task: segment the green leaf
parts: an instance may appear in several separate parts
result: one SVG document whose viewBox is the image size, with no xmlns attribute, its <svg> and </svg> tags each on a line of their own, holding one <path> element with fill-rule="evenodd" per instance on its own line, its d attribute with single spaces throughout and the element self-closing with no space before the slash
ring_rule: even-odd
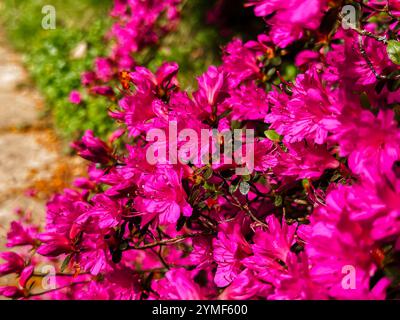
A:
<svg viewBox="0 0 400 320">
<path fill-rule="evenodd" d="M 388 43 L 387 48 L 387 52 L 392 62 L 398 65 L 400 65 L 400 42 L 395 40 L 389 40 Z"/>
<path fill-rule="evenodd" d="M 231 184 L 229 187 L 229 191 L 231 194 L 235 193 L 239 186 L 238 184 Z"/>
<path fill-rule="evenodd" d="M 205 180 L 207 180 L 211 178 L 213 174 L 213 172 L 212 168 L 208 167 L 205 171 L 203 176 Z"/>
<path fill-rule="evenodd" d="M 211 192 L 215 191 L 215 186 L 214 184 L 210 184 L 206 182 L 205 182 L 203 186 L 205 190 L 211 191 Z"/>
<path fill-rule="evenodd" d="M 276 131 L 271 129 L 272 130 L 266 130 L 264 133 L 267 138 L 272 141 L 276 142 L 280 142 L 282 140 L 282 136 L 279 135 Z"/>
<path fill-rule="evenodd" d="M 282 206 L 283 200 L 282 196 L 278 195 L 275 197 L 274 205 L 277 207 L 278 207 Z"/>
<path fill-rule="evenodd" d="M 250 186 L 247 182 L 243 181 L 242 181 L 239 186 L 239 190 L 242 195 L 247 195 L 250 190 Z"/>
<path fill-rule="evenodd" d="M 64 271 L 68 265 L 72 257 L 72 254 L 71 254 L 67 256 L 63 262 L 61 268 L 61 272 L 65 272 Z"/>
</svg>

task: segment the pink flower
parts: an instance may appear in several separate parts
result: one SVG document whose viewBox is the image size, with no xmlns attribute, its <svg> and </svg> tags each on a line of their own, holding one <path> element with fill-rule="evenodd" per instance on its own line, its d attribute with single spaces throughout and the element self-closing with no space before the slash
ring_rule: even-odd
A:
<svg viewBox="0 0 400 320">
<path fill-rule="evenodd" d="M 24 268 L 25 263 L 23 258 L 19 255 L 13 252 L 3 252 L 1 253 L 0 254 L 0 258 L 1 258 L 7 262 L 4 262 L 6 263 L 0 264 L 0 276 L 3 276 L 12 273 L 21 273 Z"/>
<path fill-rule="evenodd" d="M 82 189 L 86 189 L 90 190 L 94 189 L 95 185 L 93 182 L 86 178 L 78 178 L 74 180 L 73 185 L 78 188 Z"/>
<path fill-rule="evenodd" d="M 125 129 L 118 129 L 116 130 L 112 133 L 108 139 L 108 142 L 111 143 L 115 142 L 117 140 L 125 133 Z"/>
<path fill-rule="evenodd" d="M 73 250 L 70 239 L 69 239 L 64 235 L 59 234 L 55 233 L 43 233 L 38 236 L 39 240 L 42 241 L 42 244 L 37 251 L 41 255 L 45 256 L 54 257 L 58 256 L 62 254 L 71 253 Z"/>
<path fill-rule="evenodd" d="M 387 53 L 386 45 L 381 42 L 369 37 L 362 37 L 363 48 L 365 55 L 360 51 L 360 43 L 358 34 L 356 32 L 349 30 L 348 31 L 340 30 L 334 37 L 340 40 L 342 44 L 336 44 L 332 46 L 332 51 L 328 52 L 326 58 L 327 66 L 324 78 L 332 82 L 340 82 L 345 86 L 348 92 L 356 91 L 361 92 L 366 92 L 369 97 L 376 94 L 375 89 L 378 82 L 377 75 L 387 75 L 396 70 L 396 66 L 391 62 Z M 366 26 L 368 31 L 378 34 L 371 26 Z M 369 63 L 363 58 L 366 54 Z"/>
<path fill-rule="evenodd" d="M 135 198 L 135 205 L 142 219 L 142 225 L 145 225 L 157 217 L 160 224 L 176 223 L 181 215 L 188 217 L 192 215 L 192 208 L 187 202 L 187 196 L 182 186 L 181 181 L 182 173 L 178 173 L 174 170 L 167 167 L 164 168 L 160 167 L 153 173 L 148 174 L 144 173 L 141 178 L 142 184 L 138 197 Z"/>
<path fill-rule="evenodd" d="M 90 93 L 97 95 L 100 95 L 108 97 L 113 97 L 115 94 L 113 89 L 109 86 L 104 86 L 99 85 L 101 86 L 94 86 L 90 88 Z"/>
<path fill-rule="evenodd" d="M 136 93 L 133 95 L 125 96 L 119 101 L 120 111 L 114 112 L 110 115 L 116 119 L 122 120 L 127 124 L 128 130 L 130 135 L 135 136 L 139 135 L 140 133 L 153 127 L 156 117 L 165 112 L 158 110 L 160 105 L 163 105 L 162 100 L 168 99 L 172 92 L 177 88 L 178 84 L 176 77 L 178 70 L 177 63 L 165 63 L 159 68 L 155 74 L 146 68 L 142 67 L 137 67 L 134 72 L 130 74 L 131 80 L 136 87 Z"/>
<path fill-rule="evenodd" d="M 269 108 L 269 102 L 268 97 L 264 89 L 258 87 L 253 83 L 247 85 L 242 85 L 239 89 L 232 92 L 231 97 L 226 100 L 227 105 L 233 109 L 231 115 L 233 120 L 247 121 L 250 120 L 263 120 L 268 112 Z"/>
<path fill-rule="evenodd" d="M 271 294 L 272 290 L 271 285 L 263 282 L 258 279 L 253 274 L 249 269 L 245 269 L 239 274 L 235 278 L 227 288 L 220 294 L 219 299 L 224 300 L 239 300 L 260 299 L 264 299 Z"/>
<path fill-rule="evenodd" d="M 98 78 L 105 82 L 109 81 L 112 78 L 114 71 L 110 60 L 106 58 L 97 58 L 95 62 L 96 68 L 96 74 Z"/>
<path fill-rule="evenodd" d="M 254 254 L 244 260 L 244 264 L 250 269 L 255 271 L 261 279 L 262 277 L 268 278 L 269 276 L 270 269 L 281 269 L 281 262 L 286 263 L 292 245 L 296 242 L 294 238 L 296 229 L 296 225 L 289 226 L 284 222 L 281 224 L 277 218 L 273 216 L 269 216 L 267 219 L 268 230 L 264 231 L 258 230 L 254 236 L 254 243 L 251 247 Z"/>
<path fill-rule="evenodd" d="M 75 221 L 76 224 L 83 226 L 89 223 L 95 223 L 97 228 L 98 227 L 101 229 L 109 229 L 115 227 L 119 224 L 120 217 L 124 214 L 126 206 L 127 200 L 123 199 L 119 200 L 110 199 L 110 198 L 103 194 L 96 194 L 91 200 L 93 207 L 89 209 L 78 217 Z"/>
<path fill-rule="evenodd" d="M 108 273 L 102 282 L 91 281 L 89 286 L 81 290 L 76 293 L 75 299 L 80 300 L 135 300 L 140 299 L 140 279 L 138 275 L 129 268 L 118 266 L 112 271 Z"/>
<path fill-rule="evenodd" d="M 78 152 L 81 157 L 90 161 L 97 163 L 102 163 L 104 164 L 109 162 L 112 158 L 110 149 L 105 142 L 98 138 L 94 136 L 93 130 L 87 130 L 84 135 L 80 141 L 76 141 L 70 145 Z"/>
<path fill-rule="evenodd" d="M 305 51 L 301 51 L 296 57 L 295 61 L 295 65 L 298 67 L 304 67 L 315 62 L 318 62 L 318 60 L 320 57 L 320 53 L 315 51 L 307 50 L 303 50 Z"/>
<path fill-rule="evenodd" d="M 325 126 L 324 121 L 327 117 L 338 112 L 336 93 L 325 87 L 318 69 L 313 68 L 304 74 L 299 75 L 296 80 L 296 84 L 291 89 L 294 93 L 289 97 L 281 96 L 286 94 L 273 91 L 270 95 L 270 99 L 272 107 L 270 112 L 265 118 L 265 122 L 271 123 L 271 128 L 276 130 L 280 135 L 284 136 L 284 140 L 291 143 L 300 141 L 304 139 L 312 139 L 318 144 L 322 144 L 327 141 L 328 131 Z"/>
<path fill-rule="evenodd" d="M 249 6 L 255 6 L 255 12 L 256 16 L 267 16 L 274 13 L 273 17 L 268 20 L 268 22 L 271 26 L 271 35 L 275 44 L 281 47 L 285 47 L 292 43 L 293 41 L 298 40 L 303 36 L 305 30 L 316 30 L 319 26 L 327 6 L 327 0 L 313 0 L 309 1 L 295 0 L 282 1 L 276 0 L 251 0 L 246 4 Z"/>
<path fill-rule="evenodd" d="M 213 263 L 213 254 L 211 237 L 197 237 L 192 240 L 192 243 L 193 249 L 190 255 L 190 262 L 197 266 L 195 267 L 200 269 Z"/>
<path fill-rule="evenodd" d="M 203 288 L 193 280 L 195 275 L 191 272 L 181 268 L 175 268 L 167 272 L 164 279 L 159 280 L 153 283 L 153 288 L 159 296 L 159 299 L 164 300 L 202 300 L 207 299 L 207 293 L 211 289 Z"/>
<path fill-rule="evenodd" d="M 281 224 L 277 218 L 273 216 L 267 218 L 268 230 L 258 230 L 254 237 L 254 244 L 252 245 L 253 255 L 244 259 L 243 264 L 254 273 L 255 277 L 261 282 L 269 284 L 269 289 L 266 293 L 265 298 L 273 300 L 300 299 L 318 299 L 323 297 L 309 275 L 309 264 L 306 256 L 301 254 L 297 255 L 292 251 L 292 247 L 296 242 L 296 233 L 297 225 L 293 225 L 289 226 L 284 220 Z"/>
<path fill-rule="evenodd" d="M 81 83 L 85 86 L 87 86 L 94 83 L 97 78 L 96 79 L 96 74 L 93 72 L 87 71 L 89 72 L 84 72 L 81 76 Z"/>
<path fill-rule="evenodd" d="M 9 247 L 31 245 L 33 246 L 35 244 L 35 240 L 38 231 L 36 227 L 29 227 L 25 228 L 20 222 L 14 221 L 11 224 L 10 230 L 7 234 L 7 247 Z"/>
<path fill-rule="evenodd" d="M 400 183 L 398 178 L 392 174 L 375 177 L 374 184 L 369 181 L 361 181 L 360 183 L 354 184 L 346 194 L 346 205 L 351 220 L 363 224 L 363 227 L 370 232 L 370 237 L 376 241 L 388 241 L 396 239 L 400 234 L 400 214 L 399 205 Z"/>
<path fill-rule="evenodd" d="M 149 93 L 151 92 L 161 97 L 176 86 L 178 85 L 176 76 L 180 67 L 174 62 L 169 62 L 161 65 L 158 69 L 154 75 L 148 68 L 140 67 L 136 67 L 134 71 L 130 76 L 133 83 L 137 86 L 137 90 L 143 93 Z"/>
<path fill-rule="evenodd" d="M 24 291 L 15 286 L 3 286 L 1 287 L 0 288 L 0 296 L 3 296 L 8 298 L 17 299 L 22 298 L 25 296 Z"/>
<path fill-rule="evenodd" d="M 400 159 L 400 131 L 397 127 L 397 123 L 394 119 L 394 113 L 390 110 L 381 110 L 376 117 L 370 112 L 366 110 L 346 108 L 337 121 L 333 121 L 328 125 L 330 130 L 335 132 L 331 139 L 339 144 L 339 156 L 348 156 L 349 167 L 355 173 L 364 176 L 373 181 L 375 176 L 387 172 L 391 171 L 393 163 Z"/>
<path fill-rule="evenodd" d="M 118 103 L 122 111 L 121 112 L 117 111 L 111 114 L 113 118 L 124 121 L 127 125 L 128 131 L 131 136 L 137 136 L 143 131 L 150 129 L 153 125 L 153 119 L 156 115 L 153 110 L 152 105 L 154 98 L 153 94 L 150 94 L 138 92 L 135 96 L 127 96 L 121 99 Z"/>
<path fill-rule="evenodd" d="M 286 152 L 281 151 L 277 154 L 276 159 L 277 164 L 273 168 L 274 173 L 279 177 L 284 178 L 286 177 L 296 179 L 312 179 L 320 177 L 326 169 L 334 169 L 338 167 L 339 163 L 327 149 L 325 145 L 321 145 L 310 143 L 305 141 L 303 142 L 295 143 L 286 145 L 288 151 Z"/>
<path fill-rule="evenodd" d="M 71 92 L 69 96 L 69 101 L 74 104 L 80 104 L 82 100 L 79 91 L 74 90 L 72 91 Z"/>
<path fill-rule="evenodd" d="M 377 246 L 371 237 L 368 226 L 360 222 L 351 221 L 349 213 L 352 213 L 347 208 L 347 195 L 352 191 L 351 187 L 339 186 L 328 194 L 325 207 L 321 207 L 311 216 L 311 225 L 305 233 L 306 251 L 308 255 L 312 266 L 310 274 L 314 282 L 324 287 L 328 295 L 333 298 L 340 299 L 366 299 L 370 298 L 383 299 L 385 294 L 384 291 L 379 291 L 379 295 L 375 290 L 370 291 L 369 279 L 373 275 L 377 268 L 373 253 Z M 353 290 L 346 290 L 343 284 L 346 267 L 353 271 L 354 280 L 354 286 Z M 388 283 L 384 279 L 385 287 Z"/>
<path fill-rule="evenodd" d="M 223 61 L 223 65 L 222 67 L 225 72 L 229 74 L 228 80 L 230 87 L 234 88 L 244 81 L 258 79 L 262 76 L 261 72 L 262 62 L 258 59 L 262 56 L 264 52 L 255 47 L 254 43 L 250 42 L 244 45 L 240 39 L 235 39 L 226 46 L 224 52 Z"/>
<path fill-rule="evenodd" d="M 32 276 L 34 272 L 34 267 L 32 264 L 31 266 L 27 266 L 21 273 L 20 275 L 19 282 L 20 286 L 24 288 L 26 285 L 28 281 Z"/>
<path fill-rule="evenodd" d="M 197 79 L 199 87 L 197 91 L 193 93 L 194 100 L 202 109 L 208 113 L 212 113 L 214 108 L 221 112 L 221 110 L 218 110 L 218 105 L 220 105 L 228 95 L 228 89 L 227 74 L 220 68 L 212 66 L 204 74 Z"/>
<path fill-rule="evenodd" d="M 251 250 L 250 246 L 244 238 L 241 229 L 240 224 L 236 223 L 225 226 L 218 234 L 218 238 L 213 240 L 213 256 L 218 266 L 215 276 L 215 284 L 219 287 L 224 287 L 230 284 L 237 276 L 241 272 L 243 268 L 241 261 L 242 259 L 251 254 Z"/>
</svg>

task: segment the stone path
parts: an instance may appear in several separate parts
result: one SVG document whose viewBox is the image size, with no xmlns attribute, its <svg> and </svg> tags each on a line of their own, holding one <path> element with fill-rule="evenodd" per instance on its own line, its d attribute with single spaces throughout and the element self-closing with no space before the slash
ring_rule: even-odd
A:
<svg viewBox="0 0 400 320">
<path fill-rule="evenodd" d="M 3 34 L 0 29 L 0 251 L 4 250 L 5 236 L 10 222 L 16 218 L 15 209 L 18 208 L 32 212 L 33 221 L 40 223 L 44 221 L 45 203 L 50 194 L 64 188 L 70 183 L 71 177 L 82 173 L 83 163 L 80 159 L 61 155 L 59 143 L 47 122 L 40 118 L 43 101 L 38 93 L 34 89 L 24 68 L 20 57 L 9 48 Z M 25 194 L 33 188 L 36 192 L 30 192 L 30 197 Z"/>
</svg>

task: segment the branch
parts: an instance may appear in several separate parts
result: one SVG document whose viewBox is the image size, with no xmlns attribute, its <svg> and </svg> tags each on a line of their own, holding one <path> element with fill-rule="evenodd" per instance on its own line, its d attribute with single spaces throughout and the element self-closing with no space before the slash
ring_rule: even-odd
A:
<svg viewBox="0 0 400 320">
<path fill-rule="evenodd" d="M 387 77 L 383 75 L 380 75 L 375 69 L 364 48 L 362 36 L 360 34 L 358 39 L 359 41 L 359 47 L 361 55 L 362 55 L 366 62 L 368 66 L 377 79 L 380 80 L 387 79 Z"/>
<path fill-rule="evenodd" d="M 53 292 L 57 291 L 71 287 L 76 286 L 74 285 L 86 284 L 92 281 L 93 280 L 89 280 L 85 281 L 75 282 L 65 286 L 53 289 L 50 290 L 37 293 L 29 293 L 28 296 L 29 297 L 39 296 Z"/>
<path fill-rule="evenodd" d="M 388 40 L 387 40 L 386 36 L 380 36 L 376 35 L 373 33 L 366 30 L 361 29 L 353 25 L 347 24 L 351 30 L 352 30 L 356 32 L 360 35 L 362 36 L 366 36 L 374 39 L 385 44 L 387 44 Z M 342 14 L 340 13 L 339 12 L 339 17 L 342 22 L 344 21 L 344 18 Z"/>
<path fill-rule="evenodd" d="M 261 226 L 267 228 L 268 230 L 268 225 L 260 220 L 254 215 L 250 209 L 247 204 L 242 205 L 238 199 L 237 197 L 232 194 L 231 195 L 232 197 L 238 207 L 243 211 L 255 222 Z"/>
<path fill-rule="evenodd" d="M 143 250 L 156 247 L 159 246 L 175 244 L 183 241 L 188 238 L 191 238 L 199 236 L 211 235 L 211 233 L 209 232 L 200 232 L 196 233 L 191 233 L 175 237 L 175 238 L 168 239 L 154 242 L 142 245 L 143 246 L 129 246 L 128 249 L 139 250 Z"/>
</svg>

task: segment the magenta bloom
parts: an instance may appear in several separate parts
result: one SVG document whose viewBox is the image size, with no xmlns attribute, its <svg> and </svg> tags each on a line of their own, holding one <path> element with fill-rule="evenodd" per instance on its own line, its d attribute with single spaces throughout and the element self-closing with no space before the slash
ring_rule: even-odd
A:
<svg viewBox="0 0 400 320">
<path fill-rule="evenodd" d="M 264 231 L 257 231 L 254 237 L 254 243 L 251 247 L 254 254 L 244 260 L 244 264 L 250 269 L 255 271 L 260 278 L 268 279 L 270 275 L 271 270 L 277 269 L 281 269 L 280 261 L 284 262 L 287 261 L 291 246 L 295 243 L 294 237 L 296 229 L 296 225 L 288 226 L 284 221 L 282 226 L 278 219 L 273 216 L 267 218 L 268 230 Z"/>
<path fill-rule="evenodd" d="M 218 110 L 218 106 L 227 96 L 228 85 L 227 74 L 220 68 L 212 66 L 206 71 L 208 72 L 197 78 L 198 82 L 199 88 L 193 95 L 194 99 L 199 106 L 206 112 L 211 113 L 214 107 Z"/>
<path fill-rule="evenodd" d="M 239 300 L 260 299 L 264 299 L 272 293 L 272 286 L 269 284 L 259 280 L 249 269 L 245 269 L 239 274 L 235 278 L 230 285 L 226 288 L 224 290 L 219 297 L 220 299 L 227 300 Z"/>
<path fill-rule="evenodd" d="M 287 177 L 298 179 L 312 179 L 320 177 L 326 169 L 333 169 L 338 167 L 339 163 L 333 156 L 326 147 L 326 145 L 313 144 L 306 141 L 292 144 L 285 144 L 289 151 L 285 152 L 280 151 L 276 157 L 277 164 L 273 167 L 273 171 L 282 178 Z"/>
<path fill-rule="evenodd" d="M 218 238 L 213 240 L 213 248 L 214 250 L 213 255 L 218 267 L 215 276 L 215 284 L 219 287 L 225 287 L 231 283 L 243 269 L 242 263 L 242 259 L 251 254 L 251 247 L 244 238 L 239 224 L 234 224 L 229 226 L 228 226 L 218 233 Z"/>
<path fill-rule="evenodd" d="M 27 227 L 25 228 L 20 222 L 14 221 L 11 224 L 10 230 L 7 235 L 7 247 L 21 246 L 30 245 L 34 245 L 35 243 L 35 238 L 37 235 L 38 230 L 34 227 Z"/>
<path fill-rule="evenodd" d="M 265 118 L 265 122 L 271 123 L 271 128 L 275 129 L 280 135 L 284 136 L 284 140 L 291 143 L 300 141 L 304 139 L 312 139 L 318 144 L 322 144 L 326 142 L 328 131 L 325 126 L 324 121 L 327 117 L 338 112 L 338 102 L 336 98 L 337 93 L 326 88 L 322 80 L 318 69 L 312 68 L 306 74 L 302 74 L 297 77 L 296 82 L 292 89 L 293 93 L 290 97 L 286 97 L 285 94 L 274 91 L 270 94 L 270 100 L 272 105 L 271 112 Z"/>
<path fill-rule="evenodd" d="M 95 62 L 96 68 L 96 74 L 98 78 L 105 82 L 109 81 L 112 78 L 113 74 L 113 68 L 110 60 L 106 58 L 97 58 Z"/>
<path fill-rule="evenodd" d="M 155 173 L 143 174 L 141 178 L 143 185 L 139 192 L 139 196 L 135 200 L 135 204 L 140 216 L 142 217 L 142 225 L 145 225 L 158 216 L 159 224 L 176 223 L 180 216 L 190 217 L 192 213 L 192 209 L 185 199 L 187 198 L 180 181 L 182 174 L 177 173 L 175 170 L 167 168 L 159 168 Z"/>
<path fill-rule="evenodd" d="M 13 252 L 3 252 L 1 253 L 0 254 L 0 258 L 6 261 L 5 263 L 1 264 L 0 265 L 0 276 L 1 276 L 13 273 L 21 273 L 24 268 L 25 262 L 24 264 L 24 259 L 19 255 Z"/>
<path fill-rule="evenodd" d="M 96 74 L 94 72 L 86 71 L 88 72 L 84 72 L 81 76 L 81 83 L 85 86 L 87 86 L 93 83 L 96 79 Z"/>
<path fill-rule="evenodd" d="M 324 287 L 330 297 L 338 299 L 380 299 L 384 298 L 384 290 L 388 283 L 384 278 L 375 287 L 371 292 L 369 289 L 369 277 L 377 270 L 377 261 L 373 253 L 376 248 L 367 227 L 362 224 L 363 223 L 351 221 L 349 215 L 350 211 L 346 208 L 347 201 L 346 200 L 347 195 L 353 191 L 350 187 L 339 186 L 327 196 L 327 205 L 316 211 L 311 220 L 311 225 L 305 233 L 306 248 L 312 267 L 310 273 L 314 281 Z M 347 290 L 343 285 L 343 280 L 345 273 L 343 267 L 357 270 L 354 274 L 354 286 L 353 290 Z"/>
<path fill-rule="evenodd" d="M 242 85 L 239 89 L 232 92 L 231 97 L 226 100 L 227 105 L 232 108 L 232 120 L 263 120 L 266 116 L 269 109 L 269 102 L 268 97 L 264 90 L 255 86 L 253 83 L 249 85 Z"/>
<path fill-rule="evenodd" d="M 154 281 L 153 288 L 159 296 L 160 300 L 203 300 L 207 299 L 207 295 L 211 288 L 209 287 L 202 287 L 193 280 L 193 272 L 188 271 L 184 269 L 180 269 L 176 268 L 171 270 L 166 273 L 165 278 L 155 282 Z"/>
<path fill-rule="evenodd" d="M 38 250 L 38 253 L 44 256 L 56 257 L 62 254 L 69 253 L 73 250 L 70 240 L 66 236 L 55 233 L 43 233 L 38 237 L 42 242 L 42 244 Z"/>
<path fill-rule="evenodd" d="M 304 30 L 316 30 L 319 26 L 327 6 L 327 0 L 310 0 L 312 1 L 294 0 L 283 1 L 277 0 L 251 0 L 246 4 L 249 6 L 254 6 L 254 9 L 256 16 L 264 17 L 274 13 L 273 17 L 267 21 L 271 26 L 271 36 L 275 44 L 281 47 L 285 47 L 292 43 L 293 41 L 298 40 L 304 35 Z"/>
<path fill-rule="evenodd" d="M 22 298 L 25 296 L 23 290 L 22 290 L 15 286 L 0 286 L 0 295 L 8 298 L 17 299 Z"/>
<path fill-rule="evenodd" d="M 97 163 L 108 163 L 112 158 L 110 149 L 105 142 L 94 136 L 93 131 L 87 130 L 81 140 L 75 142 L 71 145 L 78 153 L 81 157 L 90 161 Z"/>
<path fill-rule="evenodd" d="M 262 64 L 258 58 L 262 56 L 264 52 L 261 49 L 262 46 L 257 42 L 258 48 L 254 45 L 254 42 L 250 42 L 245 44 L 239 39 L 235 39 L 226 46 L 224 51 L 223 62 L 223 70 L 229 74 L 228 80 L 231 87 L 237 87 L 242 81 L 258 79 L 261 77 L 261 68 Z"/>
<path fill-rule="evenodd" d="M 354 173 L 362 175 L 373 181 L 379 174 L 391 171 L 393 162 L 400 159 L 400 131 L 395 120 L 393 111 L 389 110 L 381 110 L 376 117 L 369 111 L 359 109 L 346 111 L 337 120 L 329 123 L 329 129 L 336 133 L 330 138 L 339 144 L 339 154 L 342 156 L 348 156 L 349 166 Z"/>
<path fill-rule="evenodd" d="M 74 104 L 80 104 L 82 100 L 81 96 L 79 92 L 75 90 L 71 92 L 69 96 L 69 101 Z"/>
</svg>

